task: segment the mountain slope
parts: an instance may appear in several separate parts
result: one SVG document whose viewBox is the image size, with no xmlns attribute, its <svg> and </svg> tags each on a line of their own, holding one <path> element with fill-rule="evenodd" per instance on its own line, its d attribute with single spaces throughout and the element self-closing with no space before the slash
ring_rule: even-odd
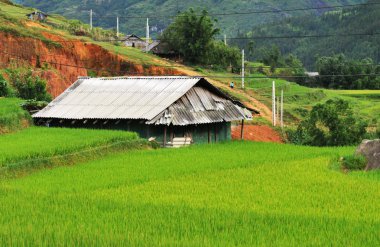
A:
<svg viewBox="0 0 380 247">
<path fill-rule="evenodd" d="M 245 37 L 252 37 L 255 43 L 255 50 L 252 55 L 251 59 L 258 59 L 262 55 L 259 50 L 274 45 L 279 46 L 284 54 L 292 53 L 298 56 L 308 67 L 312 69 L 317 56 L 330 56 L 334 54 L 343 53 L 349 58 L 358 60 L 366 58 L 371 58 L 375 63 L 380 63 L 380 35 L 365 36 L 347 35 L 348 34 L 374 34 L 379 33 L 380 21 L 380 4 L 376 5 L 364 6 L 346 9 L 342 11 L 331 11 L 319 16 L 308 15 L 299 17 L 288 18 L 285 20 L 258 26 L 252 29 Z M 317 36 L 327 34 L 335 34 L 339 36 L 329 37 L 323 37 L 283 39 L 254 39 L 254 37 L 293 37 L 311 35 Z M 242 47 L 246 46 L 248 41 L 242 41 L 234 43 Z M 380 3 L 376 0 L 373 0 L 368 3 Z"/>
<path fill-rule="evenodd" d="M 115 28 L 116 24 L 116 16 L 150 16 L 150 25 L 154 34 L 165 28 L 172 21 L 166 16 L 171 16 L 176 14 L 180 11 L 185 10 L 191 7 L 198 9 L 205 9 L 212 13 L 227 13 L 246 12 L 250 10 L 258 11 L 279 10 L 298 8 L 321 7 L 327 6 L 352 4 L 365 2 L 365 0 L 309 0 L 305 1 L 291 0 L 286 1 L 280 0 L 258 0 L 254 1 L 238 0 L 204 0 L 190 1 L 168 0 L 145 0 L 141 1 L 135 0 L 31 0 L 18 0 L 21 4 L 38 8 L 50 12 L 62 14 L 63 16 L 82 20 L 87 23 L 89 22 L 89 10 L 93 8 L 94 14 L 94 24 L 100 26 L 108 28 Z M 312 11 L 303 11 L 259 14 L 239 15 L 215 16 L 219 21 L 220 28 L 230 36 L 236 35 L 237 30 L 246 31 L 256 25 L 265 23 L 291 16 L 299 16 L 307 13 L 320 14 L 325 10 L 314 10 Z M 145 18 L 121 18 L 121 30 L 126 33 L 135 33 L 141 35 L 145 34 Z"/>
</svg>

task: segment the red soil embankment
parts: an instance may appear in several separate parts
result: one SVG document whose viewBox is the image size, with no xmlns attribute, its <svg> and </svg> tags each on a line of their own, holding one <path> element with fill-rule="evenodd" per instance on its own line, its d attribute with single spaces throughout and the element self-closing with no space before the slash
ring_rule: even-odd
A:
<svg viewBox="0 0 380 247">
<path fill-rule="evenodd" d="M 279 134 L 274 130 L 268 126 L 262 125 L 263 126 L 257 125 L 248 125 L 244 126 L 244 140 L 254 141 L 261 142 L 266 142 L 283 143 L 283 142 Z M 232 139 L 236 140 L 240 140 L 241 138 L 241 126 L 232 126 L 232 130 L 231 131 L 232 135 Z"/>
<path fill-rule="evenodd" d="M 154 66 L 145 66 L 128 61 L 127 57 L 114 54 L 107 50 L 95 44 L 79 42 L 76 40 L 66 40 L 59 36 L 45 32 L 43 34 L 46 38 L 56 41 L 61 47 L 49 45 L 37 39 L 22 37 L 17 37 L 10 34 L 0 32 L 0 51 L 2 52 L 0 56 L 0 68 L 5 68 L 12 64 L 16 67 L 26 63 L 34 67 L 38 66 L 39 64 L 43 67 L 48 65 L 48 69 L 44 69 L 38 70 L 37 74 L 48 81 L 48 91 L 55 97 L 60 94 L 74 82 L 77 80 L 78 76 L 87 76 L 90 70 L 98 76 L 113 76 L 136 75 L 142 75 L 146 74 L 153 75 L 181 75 L 182 73 L 171 68 L 166 68 Z"/>
</svg>

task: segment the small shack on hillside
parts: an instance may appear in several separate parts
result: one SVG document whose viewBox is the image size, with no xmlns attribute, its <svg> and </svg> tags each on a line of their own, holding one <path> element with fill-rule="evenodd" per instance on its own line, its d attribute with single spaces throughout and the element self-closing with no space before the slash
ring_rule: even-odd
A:
<svg viewBox="0 0 380 247">
<path fill-rule="evenodd" d="M 179 54 L 172 49 L 170 49 L 169 44 L 165 42 L 155 41 L 153 43 L 149 45 L 148 50 L 154 54 L 161 57 L 175 60 L 179 58 L 180 57 Z"/>
<path fill-rule="evenodd" d="M 39 11 L 35 11 L 26 15 L 27 16 L 29 20 L 38 21 L 46 21 L 48 17 L 49 16 L 45 13 Z"/>
<path fill-rule="evenodd" d="M 139 49 L 144 48 L 146 47 L 146 43 L 145 40 L 141 39 L 141 38 L 134 34 L 130 34 L 132 35 L 126 35 L 123 42 L 124 42 L 124 45 L 128 47 L 141 48 Z"/>
<path fill-rule="evenodd" d="M 124 130 L 136 132 L 143 138 L 154 138 L 164 146 L 183 145 L 193 143 L 207 143 L 231 140 L 231 121 L 252 120 L 252 112 L 259 113 L 252 109 L 248 109 L 241 103 L 232 99 L 215 87 L 204 78 L 199 77 L 173 76 L 159 77 L 128 77 L 106 78 L 81 78 L 41 111 L 33 115 L 35 122 L 41 125 L 83 128 L 98 128 Z"/>
</svg>

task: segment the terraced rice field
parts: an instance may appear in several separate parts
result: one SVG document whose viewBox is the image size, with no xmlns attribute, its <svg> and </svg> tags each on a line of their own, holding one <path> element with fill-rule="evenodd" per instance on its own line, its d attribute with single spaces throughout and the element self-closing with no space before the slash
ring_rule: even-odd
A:
<svg viewBox="0 0 380 247">
<path fill-rule="evenodd" d="M 345 174 L 329 165 L 332 158 L 352 153 L 355 148 L 315 148 L 276 144 L 234 142 L 225 144 L 196 146 L 178 150 L 157 150 L 135 151 L 110 155 L 101 159 L 72 166 L 40 171 L 21 178 L 2 180 L 0 184 L 0 245 L 73 246 L 269 246 L 380 246 L 380 214 L 378 207 L 380 200 L 380 172 L 358 172 Z"/>
</svg>

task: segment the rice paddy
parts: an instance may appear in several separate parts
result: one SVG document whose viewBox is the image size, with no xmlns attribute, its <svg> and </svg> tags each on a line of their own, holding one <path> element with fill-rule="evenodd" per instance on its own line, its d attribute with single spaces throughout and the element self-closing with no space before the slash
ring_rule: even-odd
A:
<svg viewBox="0 0 380 247">
<path fill-rule="evenodd" d="M 54 128 L 36 127 L 31 127 L 15 133 L 3 135 L 0 135 L 0 167 L 15 161 L 21 161 L 38 157 L 47 157 L 77 152 L 90 147 L 96 147 L 115 142 L 120 141 L 134 140 L 138 139 L 137 134 L 133 133 L 119 131 L 99 130 L 77 129 Z"/>
<path fill-rule="evenodd" d="M 157 150 L 135 151 L 109 155 L 104 158 L 67 167 L 45 170 L 17 179 L 8 179 L 0 182 L 0 245 L 36 246 L 378 246 L 380 242 L 380 214 L 378 207 L 380 200 L 380 172 L 358 172 L 345 174 L 338 170 L 331 168 L 330 161 L 335 158 L 352 153 L 355 148 L 316 148 L 274 144 L 233 142 L 224 144 L 195 146 L 177 150 Z"/>
</svg>

